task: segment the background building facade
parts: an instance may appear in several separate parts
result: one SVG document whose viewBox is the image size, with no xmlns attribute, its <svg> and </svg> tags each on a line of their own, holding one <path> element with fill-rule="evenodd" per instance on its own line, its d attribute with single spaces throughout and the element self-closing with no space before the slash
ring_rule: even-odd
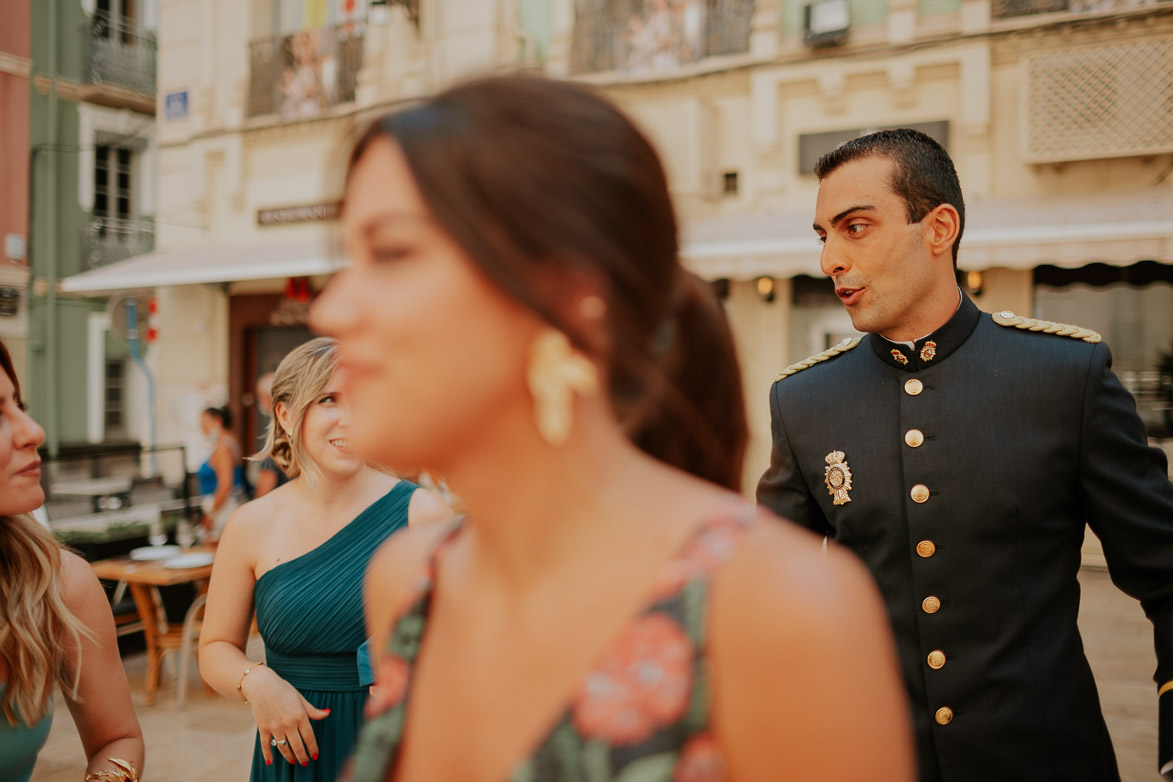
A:
<svg viewBox="0 0 1173 782">
<path fill-rule="evenodd" d="M 654 138 L 665 159 L 682 221 L 686 264 L 723 290 L 739 343 L 753 438 L 745 479 L 748 487 L 767 464 L 769 444 L 767 390 L 776 371 L 855 332 L 818 267 L 819 246 L 810 227 L 817 185 L 811 171 L 815 158 L 851 137 L 882 127 L 915 126 L 941 140 L 956 161 L 968 204 L 959 278 L 981 307 L 1079 323 L 1104 333 L 1153 433 L 1168 436 L 1169 387 L 1158 367 L 1173 339 L 1173 2 L 1058 0 L 403 0 L 365 3 L 360 0 L 168 0 L 159 9 L 157 252 L 68 279 L 63 288 L 84 295 L 135 294 L 158 299 L 159 340 L 148 359 L 159 385 L 159 440 L 190 439 L 200 407 L 227 402 L 239 415 L 245 443 L 258 433 L 251 382 L 303 337 L 307 301 L 343 261 L 332 231 L 346 142 L 368 119 L 469 74 L 519 67 L 596 84 L 626 108 Z"/>
<path fill-rule="evenodd" d="M 32 67 L 25 159 L 31 182 L 24 201 L 29 205 L 28 258 L 32 277 L 27 307 L 27 380 L 38 392 L 30 397 L 33 415 L 45 425 L 49 453 L 89 443 L 140 440 L 146 431 L 144 418 L 134 415 L 145 395 L 145 379 L 136 367 L 115 311 L 113 325 L 107 316 L 108 298 L 75 296 L 61 291 L 62 279 L 152 250 L 154 238 L 154 81 L 155 75 L 154 4 L 148 0 L 49 0 L 32 4 L 29 31 Z"/>
<path fill-rule="evenodd" d="M 32 66 L 29 43 L 30 0 L 0 0 L 0 17 L 11 22 L 0 27 L 0 241 L 4 242 L 0 248 L 0 336 L 11 353 L 19 377 L 26 376 L 28 268 L 27 264 L 28 204 L 29 95 Z"/>
</svg>

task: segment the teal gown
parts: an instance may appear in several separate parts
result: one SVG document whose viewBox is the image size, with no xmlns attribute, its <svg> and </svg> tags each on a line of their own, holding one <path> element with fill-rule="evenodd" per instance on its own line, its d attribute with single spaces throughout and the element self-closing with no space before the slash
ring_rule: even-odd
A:
<svg viewBox="0 0 1173 782">
<path fill-rule="evenodd" d="M 395 532 L 407 525 L 409 501 L 417 486 L 402 480 L 326 542 L 306 554 L 279 565 L 263 574 L 255 585 L 255 600 L 258 628 L 264 642 L 267 665 L 301 692 L 311 705 L 332 712 L 324 719 L 311 721 L 320 754 L 305 767 L 287 762 L 274 748 L 272 765 L 266 765 L 260 748 L 258 731 L 250 777 L 253 782 L 332 782 L 351 751 L 361 727 L 369 682 L 365 673 L 360 675 L 360 655 L 367 650 L 361 587 L 368 562 L 380 545 Z"/>
</svg>

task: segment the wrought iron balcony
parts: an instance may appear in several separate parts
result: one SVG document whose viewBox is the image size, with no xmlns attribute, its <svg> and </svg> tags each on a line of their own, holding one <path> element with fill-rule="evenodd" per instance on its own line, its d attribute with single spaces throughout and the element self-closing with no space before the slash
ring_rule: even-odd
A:
<svg viewBox="0 0 1173 782">
<path fill-rule="evenodd" d="M 304 30 L 289 35 L 250 42 L 250 74 L 248 104 L 248 117 L 276 114 L 287 120 L 305 119 L 317 116 L 331 106 L 354 101 L 358 75 L 362 65 L 364 27 L 356 22 L 342 25 Z"/>
<path fill-rule="evenodd" d="M 97 12 L 83 29 L 85 52 L 85 74 L 87 83 L 98 85 L 111 85 L 126 88 L 145 95 L 154 96 L 156 91 L 156 38 L 152 31 L 141 30 L 101 12 Z"/>
<path fill-rule="evenodd" d="M 755 0 L 663 0 L 658 3 L 615 3 L 604 0 L 584 0 L 577 3 L 572 34 L 570 70 L 572 74 L 612 71 L 635 74 L 670 72 L 712 56 L 748 52 Z"/>
<path fill-rule="evenodd" d="M 148 252 L 154 249 L 154 224 L 146 221 L 97 218 L 82 228 L 82 254 L 85 268 L 92 269 Z"/>
</svg>

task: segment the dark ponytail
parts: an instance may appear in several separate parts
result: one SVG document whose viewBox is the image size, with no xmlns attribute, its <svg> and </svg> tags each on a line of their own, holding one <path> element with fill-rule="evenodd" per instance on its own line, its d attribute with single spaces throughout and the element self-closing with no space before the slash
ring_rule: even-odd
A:
<svg viewBox="0 0 1173 782">
<path fill-rule="evenodd" d="M 433 218 L 497 286 L 566 334 L 578 348 L 596 356 L 607 368 L 612 406 L 632 441 L 653 457 L 727 488 L 739 490 L 747 433 L 740 375 L 731 333 L 721 305 L 709 286 L 680 265 L 677 226 L 663 167 L 651 144 L 617 108 L 584 85 L 532 76 L 512 75 L 485 78 L 453 87 L 412 108 L 378 119 L 357 142 L 349 158 L 351 172 L 373 140 L 387 137 L 399 146 Z M 601 348 L 578 319 L 570 316 L 585 279 L 606 299 L 607 348 Z"/>
<path fill-rule="evenodd" d="M 682 296 L 677 310 L 658 335 L 658 358 L 652 367 L 643 367 L 645 387 L 623 419 L 629 438 L 646 453 L 694 475 L 736 491 L 740 489 L 748 431 L 739 361 L 726 314 L 710 285 L 689 272 L 681 270 Z"/>
<path fill-rule="evenodd" d="M 203 413 L 216 419 L 224 430 L 230 430 L 233 418 L 229 407 L 225 406 L 223 407 L 211 407 L 204 409 Z"/>
</svg>

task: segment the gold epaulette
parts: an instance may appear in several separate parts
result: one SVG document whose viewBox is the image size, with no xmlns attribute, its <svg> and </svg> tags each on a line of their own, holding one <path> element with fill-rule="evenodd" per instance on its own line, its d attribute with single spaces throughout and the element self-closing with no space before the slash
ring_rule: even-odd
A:
<svg viewBox="0 0 1173 782">
<path fill-rule="evenodd" d="M 1016 328 L 1030 331 L 1070 337 L 1094 344 L 1102 341 L 1101 335 L 1094 331 L 1080 327 L 1071 325 L 1018 316 L 1009 311 L 1003 311 L 992 315 L 994 322 L 1002 326 Z"/>
<path fill-rule="evenodd" d="M 775 376 L 775 382 L 852 349 L 862 342 L 861 336 L 844 340 L 840 343 L 826 350 L 787 367 Z"/>
</svg>

